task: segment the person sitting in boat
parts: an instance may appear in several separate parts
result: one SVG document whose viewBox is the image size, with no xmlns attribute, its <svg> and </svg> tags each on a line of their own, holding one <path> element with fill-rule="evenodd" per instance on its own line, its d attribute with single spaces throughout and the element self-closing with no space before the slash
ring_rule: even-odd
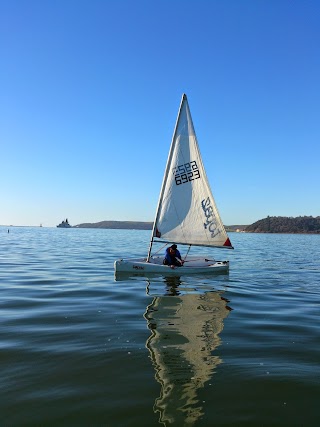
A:
<svg viewBox="0 0 320 427">
<path fill-rule="evenodd" d="M 173 245 L 166 249 L 165 256 L 163 263 L 164 265 L 168 265 L 172 268 L 176 267 L 174 266 L 178 266 L 181 267 L 182 266 L 184 262 L 181 258 L 181 255 L 178 249 L 177 250 L 177 245 L 173 244 Z"/>
</svg>

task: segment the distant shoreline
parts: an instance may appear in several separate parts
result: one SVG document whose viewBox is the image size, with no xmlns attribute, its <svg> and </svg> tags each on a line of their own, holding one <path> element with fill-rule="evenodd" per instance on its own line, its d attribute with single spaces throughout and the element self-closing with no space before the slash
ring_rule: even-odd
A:
<svg viewBox="0 0 320 427">
<path fill-rule="evenodd" d="M 268 217 L 260 220 L 250 225 L 232 225 L 224 226 L 227 232 L 261 233 L 276 234 L 320 234 L 320 217 L 305 216 L 303 217 Z M 111 229 L 134 230 L 147 230 L 151 231 L 153 226 L 153 222 L 139 221 L 102 221 L 94 223 L 82 223 L 69 228 L 78 228 Z M 15 227 L 38 227 L 36 226 L 10 225 L 0 225 L 0 227 L 4 227 L 8 228 Z"/>
<path fill-rule="evenodd" d="M 320 217 L 314 217 L 308 216 L 292 218 L 294 217 L 269 217 L 260 220 L 250 225 L 232 225 L 224 226 L 227 232 L 263 233 L 278 234 L 320 234 Z M 96 223 L 85 223 L 74 226 L 74 228 L 93 228 L 116 229 L 148 230 L 152 230 L 153 222 L 127 221 L 103 221 Z"/>
<path fill-rule="evenodd" d="M 112 229 L 125 229 L 148 230 L 152 230 L 153 224 L 153 222 L 149 222 L 129 221 L 100 221 L 102 222 L 92 223 L 85 223 L 79 224 L 73 227 L 74 228 L 91 228 Z"/>
</svg>

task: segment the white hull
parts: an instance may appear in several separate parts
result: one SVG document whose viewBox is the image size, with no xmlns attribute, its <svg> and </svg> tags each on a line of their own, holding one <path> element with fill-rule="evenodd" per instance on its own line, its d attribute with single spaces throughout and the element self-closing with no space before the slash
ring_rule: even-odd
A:
<svg viewBox="0 0 320 427">
<path fill-rule="evenodd" d="M 158 273 L 166 275 L 171 275 L 194 274 L 201 273 L 199 274 L 207 273 L 211 274 L 224 272 L 228 272 L 229 268 L 229 261 L 219 261 L 198 257 L 191 257 L 186 260 L 184 266 L 172 268 L 170 266 L 162 264 L 163 260 L 163 257 L 151 257 L 149 262 L 146 262 L 146 258 L 119 259 L 114 264 L 115 272 L 118 273 Z"/>
</svg>

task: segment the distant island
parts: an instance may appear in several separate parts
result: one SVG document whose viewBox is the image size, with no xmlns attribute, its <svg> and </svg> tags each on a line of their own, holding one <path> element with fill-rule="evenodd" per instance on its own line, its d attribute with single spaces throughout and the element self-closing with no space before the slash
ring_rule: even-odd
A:
<svg viewBox="0 0 320 427">
<path fill-rule="evenodd" d="M 291 217 L 287 217 L 275 216 L 277 217 L 268 216 L 268 217 L 260 220 L 248 226 L 244 230 L 245 232 L 264 233 L 279 233 L 320 234 L 320 216 L 316 217 L 309 216 Z"/>
<path fill-rule="evenodd" d="M 283 217 L 279 216 L 275 217 L 269 216 L 268 217 L 260 220 L 250 225 L 230 225 L 225 227 L 228 232 L 241 232 L 264 233 L 297 233 L 320 234 L 320 216 L 316 217 L 309 216 L 291 217 Z M 95 223 L 84 223 L 74 226 L 74 228 L 89 228 L 112 229 L 150 230 L 152 230 L 153 222 L 125 221 L 103 221 Z"/>
</svg>

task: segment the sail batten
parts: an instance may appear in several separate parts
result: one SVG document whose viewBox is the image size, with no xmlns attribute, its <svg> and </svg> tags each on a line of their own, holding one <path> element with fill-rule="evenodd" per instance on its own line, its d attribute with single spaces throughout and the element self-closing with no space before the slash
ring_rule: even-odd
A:
<svg viewBox="0 0 320 427">
<path fill-rule="evenodd" d="M 187 245 L 228 248 L 233 248 L 222 222 L 215 203 L 205 171 L 196 136 L 186 95 L 183 93 L 170 149 L 162 185 L 152 233 L 148 258 L 149 259 L 151 248 L 153 242 L 172 242 Z"/>
</svg>

